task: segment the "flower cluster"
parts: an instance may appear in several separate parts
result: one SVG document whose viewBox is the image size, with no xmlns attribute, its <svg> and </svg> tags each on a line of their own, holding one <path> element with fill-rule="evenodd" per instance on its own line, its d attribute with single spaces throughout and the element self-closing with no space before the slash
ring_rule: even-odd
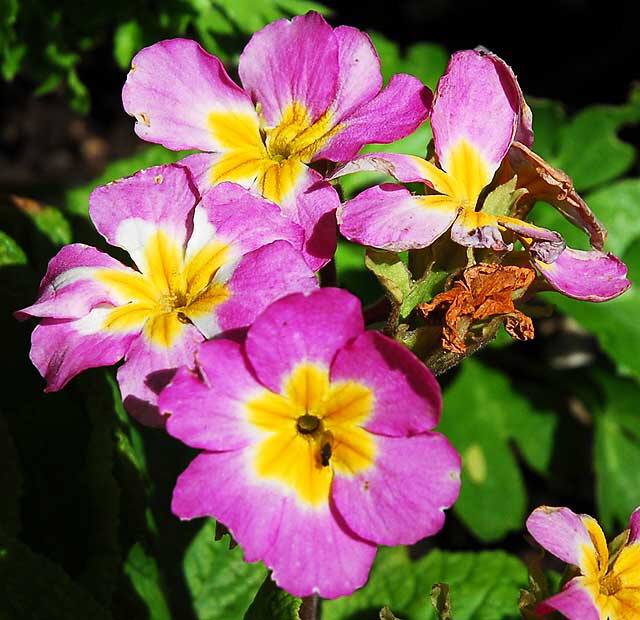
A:
<svg viewBox="0 0 640 620">
<path fill-rule="evenodd" d="M 365 582 L 378 545 L 408 544 L 438 532 L 460 489 L 460 459 L 446 438 L 434 431 L 441 412 L 440 389 L 431 371 L 400 342 L 365 327 L 359 300 L 343 290 L 319 287 L 316 272 L 334 258 L 338 222 L 343 235 L 361 244 L 394 251 L 425 249 L 450 230 L 451 240 L 471 250 L 464 278 L 420 302 L 425 314 L 446 303 L 448 343 L 465 351 L 458 325 L 504 315 L 508 329 L 523 339 L 534 334 L 530 319 L 515 307 L 514 286 L 524 291 L 543 278 L 552 288 L 579 299 L 601 301 L 620 295 L 629 285 L 623 263 L 602 251 L 603 229 L 575 192 L 548 200 L 591 236 L 591 252 L 567 249 L 561 235 L 524 221 L 530 207 L 561 176 L 531 152 L 531 115 L 513 73 L 502 60 L 485 51 L 455 53 L 434 94 L 410 75 L 395 75 L 383 89 L 379 59 L 367 34 L 346 26 L 331 28 L 317 12 L 290 20 L 278 20 L 254 34 L 239 60 L 241 87 L 232 81 L 219 60 L 188 39 L 168 39 L 137 53 L 123 91 L 124 109 L 136 119 L 135 131 L 141 138 L 170 148 L 203 150 L 175 164 L 148 169 L 95 190 L 90 199 L 90 218 L 107 241 L 130 254 L 129 266 L 81 243 L 66 246 L 51 260 L 36 302 L 17 315 L 43 319 L 33 332 L 31 360 L 46 380 L 48 392 L 58 390 L 83 369 L 119 363 L 117 378 L 126 409 L 142 423 L 158 427 L 201 452 L 177 481 L 171 508 L 184 519 L 209 515 L 223 522 L 243 548 L 247 561 L 263 560 L 279 584 L 296 595 L 345 596 Z M 414 195 L 400 185 L 381 184 L 342 204 L 331 180 L 362 169 L 384 170 L 401 182 L 424 182 L 425 195 Z M 429 159 L 385 153 L 358 156 L 364 144 L 393 142 L 409 134 L 430 116 L 435 154 Z M 508 199 L 499 204 L 486 198 L 491 190 L 507 187 Z M 484 264 L 473 251 L 483 249 Z"/>
</svg>

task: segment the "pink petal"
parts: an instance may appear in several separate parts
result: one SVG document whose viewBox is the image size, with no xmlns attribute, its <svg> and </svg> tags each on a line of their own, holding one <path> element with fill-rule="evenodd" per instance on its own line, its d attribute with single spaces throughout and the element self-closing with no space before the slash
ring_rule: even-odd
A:
<svg viewBox="0 0 640 620">
<path fill-rule="evenodd" d="M 450 152 L 463 138 L 476 148 L 486 164 L 490 175 L 497 169 L 505 156 L 514 138 L 518 119 L 520 105 L 518 91 L 510 80 L 505 80 L 503 66 L 492 57 L 477 51 L 468 50 L 456 53 L 452 56 L 445 74 L 439 81 L 434 99 L 431 119 L 435 148 L 443 168 L 447 171 Z"/>
<path fill-rule="evenodd" d="M 377 332 L 369 331 L 362 334 L 339 351 L 331 367 L 331 381 L 352 380 L 367 386 L 374 393 L 374 409 L 371 416 L 363 425 L 370 432 L 397 437 L 403 437 L 433 429 L 438 422 L 442 406 L 442 399 L 439 385 L 432 373 L 405 347 Z"/>
<path fill-rule="evenodd" d="M 640 542 L 640 507 L 638 507 L 631 514 L 629 527 L 630 531 L 628 543 L 629 544 Z"/>
<path fill-rule="evenodd" d="M 549 264 L 535 259 L 534 264 L 554 289 L 568 296 L 581 300 L 599 302 L 610 300 L 620 295 L 632 285 L 627 278 L 627 269 L 624 263 L 612 254 L 601 252 L 597 250 L 584 251 L 566 248 L 553 263 Z"/>
<path fill-rule="evenodd" d="M 73 320 L 53 319 L 46 318 L 32 331 L 30 359 L 43 377 L 47 381 L 46 392 L 52 392 L 62 389 L 68 381 L 84 370 L 92 368 L 115 364 L 125 355 L 131 344 L 138 336 L 138 332 L 111 332 L 101 329 L 106 311 L 98 308 L 81 318 Z"/>
<path fill-rule="evenodd" d="M 390 176 L 403 183 L 418 182 L 427 182 L 428 175 L 425 169 L 425 159 L 412 155 L 376 152 L 361 155 L 338 167 L 331 177 L 332 180 L 353 172 L 369 171 L 381 172 Z"/>
<path fill-rule="evenodd" d="M 90 215 L 96 227 L 109 243 L 127 250 L 137 264 L 150 233 L 161 229 L 182 245 L 186 243 L 188 231 L 188 217 L 199 197 L 193 187 L 188 171 L 179 165 L 172 164 L 142 170 L 134 175 L 96 188 L 90 196 Z"/>
<path fill-rule="evenodd" d="M 560 507 L 541 506 L 533 511 L 527 520 L 526 527 L 535 540 L 545 549 L 560 559 L 567 563 L 580 566 L 583 558 L 583 546 L 595 552 L 595 548 L 587 530 L 581 518 L 568 508 Z"/>
<path fill-rule="evenodd" d="M 95 306 L 102 303 L 115 305 L 121 302 L 117 295 L 94 277 L 94 268 L 104 268 L 120 270 L 129 273 L 134 272 L 109 256 L 92 247 L 77 243 L 65 246 L 49 262 L 46 274 L 40 285 L 38 300 L 33 305 L 16 312 L 16 319 L 25 319 L 31 316 L 66 319 L 83 317 Z"/>
<path fill-rule="evenodd" d="M 376 552 L 374 545 L 350 533 L 340 515 L 329 509 L 319 510 L 310 510 L 300 506 L 293 498 L 288 498 L 273 546 L 264 555 L 264 563 L 273 570 L 272 577 L 277 584 L 295 596 L 306 596 L 316 593 L 325 599 L 348 595 L 365 584 Z"/>
<path fill-rule="evenodd" d="M 546 614 L 556 610 L 563 614 L 568 620 L 601 620 L 601 615 L 598 609 L 595 605 L 592 597 L 589 592 L 582 584 L 582 579 L 578 577 L 571 580 L 560 593 L 553 596 L 541 603 L 535 611 L 539 614 Z"/>
<path fill-rule="evenodd" d="M 286 498 L 276 486 L 257 478 L 252 470 L 250 448 L 221 452 L 205 452 L 196 457 L 178 479 L 173 494 L 171 509 L 181 520 L 207 516 L 213 517 L 226 525 L 243 550 L 245 561 L 250 562 L 259 561 L 273 544 L 286 506 Z"/>
<path fill-rule="evenodd" d="M 373 99 L 379 92 L 382 86 L 382 77 L 380 69 L 380 60 L 371 40 L 367 34 L 355 28 L 344 26 L 339 26 L 333 31 L 338 43 L 338 57 L 339 69 L 337 89 L 331 109 L 333 117 L 339 122 L 346 117 L 355 109 Z"/>
<path fill-rule="evenodd" d="M 262 106 L 262 112 L 269 126 L 277 126 L 286 108 L 294 102 L 304 105 L 309 112 L 312 123 L 325 112 L 335 97 L 338 80 L 338 40 L 322 16 L 315 12 L 310 12 L 303 16 L 294 17 L 291 21 L 280 19 L 269 24 L 253 35 L 240 57 L 239 72 L 243 85 L 252 98 Z"/>
<path fill-rule="evenodd" d="M 338 162 L 353 159 L 365 144 L 376 143 L 391 143 L 412 133 L 428 118 L 431 108 L 432 92 L 417 79 L 405 74 L 396 74 L 391 79 L 385 89 L 367 103 L 357 108 L 347 117 L 343 119 L 340 129 L 316 155 L 313 159 L 327 159 Z"/>
<path fill-rule="evenodd" d="M 354 476 L 335 475 L 332 488 L 332 498 L 337 509 L 353 531 L 367 540 L 386 545 L 412 544 L 425 537 L 433 535 L 441 529 L 445 519 L 444 510 L 452 505 L 458 497 L 460 486 L 460 458 L 446 438 L 438 433 L 426 433 L 407 437 L 391 437 L 375 436 L 378 454 L 372 467 Z"/>
<path fill-rule="evenodd" d="M 336 353 L 350 340 L 363 333 L 364 327 L 360 302 L 356 297 L 343 290 L 332 288 L 324 288 L 306 295 L 299 293 L 290 295 L 274 303 L 257 318 L 247 333 L 246 350 L 249 360 L 261 382 L 273 391 L 280 392 L 282 382 L 299 363 L 306 361 L 320 364 L 328 369 Z"/>
<path fill-rule="evenodd" d="M 482 213 L 464 210 L 456 220 L 451 229 L 451 237 L 454 242 L 467 247 L 480 248 L 487 248 L 496 251 L 510 251 L 514 245 L 505 243 L 496 218 Z"/>
<path fill-rule="evenodd" d="M 278 206 L 254 194 L 237 184 L 226 182 L 217 185 L 204 193 L 199 206 L 206 211 L 208 221 L 212 226 L 216 236 L 223 241 L 233 244 L 243 254 L 255 250 L 276 240 L 286 240 L 297 249 L 301 249 L 305 232 L 302 227 L 284 216 Z"/>
<path fill-rule="evenodd" d="M 255 439 L 255 434 L 247 423 L 246 402 L 250 395 L 262 389 L 251 373 L 240 345 L 230 340 L 220 339 L 203 343 L 196 354 L 198 367 L 204 378 L 185 368 L 180 368 L 168 386 L 162 390 L 158 400 L 158 406 L 161 414 L 170 414 L 166 426 L 167 432 L 192 447 L 208 450 L 234 450 L 245 446 Z"/>
<path fill-rule="evenodd" d="M 227 283 L 231 296 L 227 301 L 222 303 L 216 313 L 221 331 L 249 326 L 262 311 L 273 302 L 289 294 L 298 292 L 309 293 L 318 288 L 318 282 L 314 273 L 306 263 L 302 254 L 286 241 L 275 241 L 244 256 Z M 202 332 L 210 338 L 213 334 L 206 331 Z"/>
<path fill-rule="evenodd" d="M 532 240 L 527 242 L 527 247 L 531 255 L 535 258 L 548 263 L 555 261 L 566 248 L 566 243 L 559 233 L 545 229 L 515 218 L 498 216 L 498 222 L 503 226 L 517 235 Z"/>
<path fill-rule="evenodd" d="M 400 251 L 426 247 L 447 231 L 457 217 L 457 209 L 449 198 L 442 196 L 415 196 L 401 186 L 390 184 L 384 184 L 366 190 L 351 200 L 344 203 L 337 213 L 341 233 L 348 239 L 364 245 L 395 251 Z"/>
<path fill-rule="evenodd" d="M 144 333 L 133 342 L 126 355 L 126 362 L 118 369 L 117 378 L 124 405 L 128 412 L 144 425 L 159 427 L 163 427 L 166 421 L 157 408 L 158 395 L 171 380 L 180 366 L 194 367 L 195 353 L 199 344 L 204 338 L 193 325 L 184 325 L 181 333 L 171 347 L 158 346 L 148 341 Z"/>
<path fill-rule="evenodd" d="M 135 132 L 143 139 L 160 144 L 173 150 L 194 149 L 216 151 L 225 147 L 216 138 L 209 125 L 209 115 L 214 112 L 243 115 L 253 118 L 257 127 L 258 119 L 254 106 L 246 93 L 230 79 L 220 61 L 206 52 L 195 41 L 184 39 L 173 39 L 159 42 L 140 51 L 134 58 L 122 94 L 125 111 L 136 118 Z"/>
</svg>

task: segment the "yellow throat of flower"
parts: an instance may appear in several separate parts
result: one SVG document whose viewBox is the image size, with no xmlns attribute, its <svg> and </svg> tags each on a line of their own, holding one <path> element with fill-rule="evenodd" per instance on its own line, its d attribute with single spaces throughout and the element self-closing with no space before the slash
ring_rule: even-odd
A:
<svg viewBox="0 0 640 620">
<path fill-rule="evenodd" d="M 257 476 L 279 482 L 297 495 L 299 500 L 312 506 L 326 505 L 334 472 L 338 471 L 343 475 L 354 475 L 372 466 L 376 455 L 375 437 L 362 427 L 373 411 L 374 398 L 371 390 L 362 384 L 351 381 L 330 383 L 327 369 L 315 364 L 303 363 L 295 368 L 284 383 L 281 394 L 266 390 L 247 404 L 249 422 L 265 435 L 256 447 L 253 464 Z"/>
</svg>

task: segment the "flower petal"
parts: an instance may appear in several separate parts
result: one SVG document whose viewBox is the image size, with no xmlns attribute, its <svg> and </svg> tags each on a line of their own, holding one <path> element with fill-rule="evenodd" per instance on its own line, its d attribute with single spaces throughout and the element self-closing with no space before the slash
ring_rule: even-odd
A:
<svg viewBox="0 0 640 620">
<path fill-rule="evenodd" d="M 211 125 L 216 116 L 224 117 L 228 124 L 243 127 L 242 135 L 254 130 L 255 138 L 259 141 L 259 122 L 254 106 L 246 93 L 230 79 L 219 59 L 207 53 L 195 41 L 179 38 L 159 42 L 140 51 L 134 58 L 122 94 L 125 111 L 136 118 L 135 132 L 143 139 L 160 144 L 173 150 L 192 149 L 219 151 L 228 149 L 229 135 L 218 135 Z"/>
<path fill-rule="evenodd" d="M 370 432 L 397 437 L 412 435 L 433 429 L 438 422 L 442 406 L 440 387 L 432 373 L 405 347 L 377 332 L 371 331 L 362 334 L 339 351 L 331 367 L 331 381 L 354 381 L 367 387 L 373 392 L 374 406 L 371 416 L 362 426 Z"/>
<path fill-rule="evenodd" d="M 157 406 L 158 394 L 171 380 L 180 366 L 193 367 L 196 350 L 203 337 L 193 325 L 187 325 L 180 323 L 180 332 L 174 335 L 171 346 L 165 346 L 149 340 L 147 333 L 143 334 L 133 342 L 126 355 L 126 362 L 118 369 L 117 378 L 124 405 L 128 412 L 142 424 L 159 427 L 164 426 L 166 419 L 160 413 Z"/>
<path fill-rule="evenodd" d="M 431 108 L 432 92 L 416 78 L 405 74 L 395 74 L 386 87 L 377 96 L 355 110 L 343 120 L 324 146 L 316 154 L 314 159 L 327 159 L 338 162 L 348 160 L 356 156 L 364 145 L 374 143 L 391 143 L 412 133 L 428 118 Z"/>
<path fill-rule="evenodd" d="M 537 614 L 547 614 L 554 610 L 556 610 L 563 614 L 568 620 L 601 620 L 601 616 L 588 589 L 582 583 L 583 579 L 578 577 L 571 580 L 561 592 L 547 599 L 536 608 Z"/>
<path fill-rule="evenodd" d="M 46 274 L 40 285 L 38 300 L 33 305 L 16 312 L 17 319 L 25 319 L 31 316 L 65 319 L 80 318 L 86 315 L 97 305 L 103 303 L 116 305 L 122 301 L 116 291 L 110 289 L 106 284 L 95 277 L 96 268 L 103 268 L 121 271 L 127 274 L 136 273 L 109 256 L 92 247 L 82 244 L 76 243 L 65 246 L 49 262 Z"/>
<path fill-rule="evenodd" d="M 161 414 L 170 414 L 166 427 L 167 432 L 192 447 L 208 450 L 226 451 L 244 447 L 256 439 L 253 427 L 248 424 L 246 403 L 254 393 L 264 391 L 252 374 L 240 345 L 230 340 L 220 339 L 202 343 L 196 355 L 198 368 L 203 378 L 184 367 L 179 369 L 169 385 L 163 389 L 158 399 L 158 406 Z"/>
<path fill-rule="evenodd" d="M 628 544 L 640 542 L 640 506 L 632 512 L 630 519 L 629 527 L 630 531 L 629 535 Z"/>
<path fill-rule="evenodd" d="M 285 498 L 275 485 L 266 484 L 252 472 L 250 448 L 222 452 L 200 453 L 179 477 L 174 489 L 171 508 L 173 513 L 182 519 L 210 516 L 223 523 L 228 527 L 234 539 L 242 546 L 245 560 L 251 562 L 259 561 L 274 542 L 285 506 Z"/>
<path fill-rule="evenodd" d="M 289 294 L 298 292 L 309 293 L 318 288 L 318 282 L 313 271 L 306 263 L 302 254 L 286 241 L 276 241 L 244 256 L 226 284 L 232 296 L 226 301 L 222 303 L 216 313 L 219 326 L 221 331 L 249 326 L 255 319 L 269 304 Z M 190 317 L 203 333 L 209 338 L 216 332 L 206 327 L 201 320 Z"/>
<path fill-rule="evenodd" d="M 595 547 L 583 522 L 580 517 L 568 508 L 562 507 L 541 506 L 533 511 L 527 520 L 526 527 L 535 540 L 545 549 L 560 559 L 567 563 L 579 566 L 583 564 L 586 555 L 590 556 L 595 554 Z"/>
<path fill-rule="evenodd" d="M 384 184 L 366 190 L 351 200 L 344 203 L 338 211 L 338 218 L 341 233 L 349 239 L 361 244 L 394 251 L 400 251 L 426 247 L 442 235 L 452 224 L 458 215 L 458 206 L 449 197 L 437 195 L 427 196 L 415 196 L 401 186 L 390 184 Z"/>
<path fill-rule="evenodd" d="M 333 31 L 338 43 L 338 59 L 339 69 L 337 89 L 331 108 L 332 115 L 338 123 L 355 109 L 373 99 L 379 92 L 382 86 L 382 79 L 379 57 L 369 36 L 365 33 L 355 28 L 347 26 L 339 26 Z"/>
<path fill-rule="evenodd" d="M 280 393 L 284 381 L 295 367 L 302 362 L 318 363 L 328 369 L 337 351 L 353 338 L 363 332 L 364 326 L 360 302 L 356 297 L 345 291 L 333 288 L 324 288 L 305 295 L 300 293 L 290 295 L 273 303 L 255 321 L 247 333 L 246 350 L 249 360 L 261 383 L 273 391 Z"/>
<path fill-rule="evenodd" d="M 291 21 L 280 19 L 269 24 L 253 35 L 240 57 L 239 72 L 243 85 L 254 101 L 258 102 L 268 125 L 277 126 L 288 107 L 293 103 L 302 104 L 310 116 L 311 122 L 317 120 L 329 107 L 336 93 L 338 77 L 338 42 L 331 28 L 320 14 L 310 12 L 303 16 L 294 17 Z"/>
<path fill-rule="evenodd" d="M 497 251 L 510 251 L 513 245 L 505 243 L 502 236 L 496 216 L 465 209 L 460 214 L 453 225 L 451 231 L 451 237 L 454 242 L 467 247 L 480 248 L 487 248 Z"/>
<path fill-rule="evenodd" d="M 378 450 L 374 466 L 354 476 L 335 475 L 332 488 L 332 497 L 336 507 L 350 528 L 365 539 L 383 545 L 412 544 L 439 531 L 445 520 L 444 509 L 449 508 L 457 499 L 460 488 L 460 457 L 446 438 L 438 433 L 428 433 L 405 437 L 375 437 Z"/>
<path fill-rule="evenodd" d="M 627 269 L 624 263 L 612 254 L 601 252 L 596 250 L 584 251 L 566 248 L 553 263 L 549 264 L 534 258 L 534 263 L 542 275 L 551 285 L 554 289 L 570 297 L 587 301 L 600 302 L 612 299 L 620 295 L 632 285 L 627 278 Z"/>
<path fill-rule="evenodd" d="M 305 509 L 289 497 L 286 504 L 273 546 L 265 553 L 263 560 L 273 570 L 272 577 L 277 584 L 295 596 L 306 596 L 316 593 L 325 599 L 348 595 L 365 584 L 376 552 L 376 546 L 353 535 L 346 527 L 340 515 L 329 509 L 318 511 Z"/>
<path fill-rule="evenodd" d="M 187 241 L 188 217 L 198 198 L 187 170 L 175 164 L 144 169 L 132 176 L 95 188 L 90 197 L 90 215 L 96 227 L 109 243 L 127 250 L 140 269 L 144 266 L 146 260 L 144 254 L 150 237 L 161 230 L 182 248 Z"/>
<path fill-rule="evenodd" d="M 528 250 L 533 257 L 548 263 L 554 262 L 564 250 L 567 245 L 559 233 L 542 228 L 525 221 L 510 217 L 502 216 L 497 216 L 498 223 L 505 228 L 521 237 L 528 239 L 527 244 Z"/>
<path fill-rule="evenodd" d="M 431 120 L 436 152 L 444 170 L 456 176 L 455 154 L 463 143 L 470 145 L 479 156 L 486 169 L 482 173 L 481 186 L 488 184 L 505 156 L 514 138 L 518 119 L 519 95 L 513 84 L 503 79 L 503 68 L 493 57 L 474 50 L 467 50 L 454 54 L 443 77 L 439 81 L 434 99 Z"/>
<path fill-rule="evenodd" d="M 138 336 L 139 330 L 114 332 L 103 329 L 105 319 L 110 309 L 96 308 L 84 317 L 73 320 L 52 319 L 46 318 L 32 331 L 30 359 L 43 377 L 47 381 L 46 392 L 57 391 L 64 387 L 68 381 L 85 369 L 112 365 L 119 361 L 127 352 L 131 344 Z"/>
<path fill-rule="evenodd" d="M 283 216 L 278 206 L 254 194 L 234 183 L 222 183 L 212 188 L 203 195 L 199 207 L 205 211 L 209 225 L 209 235 L 215 235 L 226 243 L 233 244 L 242 255 L 277 240 L 286 240 L 298 250 L 303 246 L 304 231 L 300 226 Z M 192 250 L 189 246 L 187 254 Z M 192 246 L 192 239 L 188 244 Z"/>
</svg>

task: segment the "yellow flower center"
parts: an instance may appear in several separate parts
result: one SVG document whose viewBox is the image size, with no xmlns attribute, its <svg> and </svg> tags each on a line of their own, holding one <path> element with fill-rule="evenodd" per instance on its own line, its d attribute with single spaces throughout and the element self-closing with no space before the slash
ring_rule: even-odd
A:
<svg viewBox="0 0 640 620">
<path fill-rule="evenodd" d="M 295 492 L 300 501 L 313 506 L 327 505 L 333 473 L 337 471 L 342 475 L 355 475 L 372 466 L 375 460 L 376 445 L 374 436 L 362 427 L 373 411 L 374 393 L 366 386 L 354 381 L 330 382 L 327 369 L 315 364 L 301 362 L 285 380 L 280 394 L 266 390 L 247 404 L 249 422 L 265 435 L 255 449 L 253 464 L 256 474 L 260 477 L 276 481 Z"/>
<path fill-rule="evenodd" d="M 216 140 L 221 146 L 223 153 L 211 170 L 211 182 L 233 181 L 248 186 L 256 185 L 264 197 L 280 205 L 305 172 L 305 166 L 331 137 L 341 129 L 340 125 L 334 127 L 331 115 L 328 111 L 314 122 L 305 106 L 294 101 L 285 109 L 280 122 L 276 127 L 268 128 L 261 127 L 257 116 L 230 112 L 211 112 L 208 119 L 210 129 Z"/>
<path fill-rule="evenodd" d="M 131 273 L 110 269 L 98 269 L 95 276 L 123 299 L 123 303 L 112 310 L 105 319 L 103 328 L 115 331 L 130 331 L 142 327 L 146 336 L 151 342 L 163 347 L 171 347 L 186 325 L 212 313 L 215 307 L 230 297 L 230 292 L 224 283 L 214 281 L 214 277 L 222 265 L 228 260 L 229 246 L 219 242 L 210 242 L 187 260 L 181 246 L 160 230 L 151 236 L 146 246 L 140 272 Z"/>
</svg>

